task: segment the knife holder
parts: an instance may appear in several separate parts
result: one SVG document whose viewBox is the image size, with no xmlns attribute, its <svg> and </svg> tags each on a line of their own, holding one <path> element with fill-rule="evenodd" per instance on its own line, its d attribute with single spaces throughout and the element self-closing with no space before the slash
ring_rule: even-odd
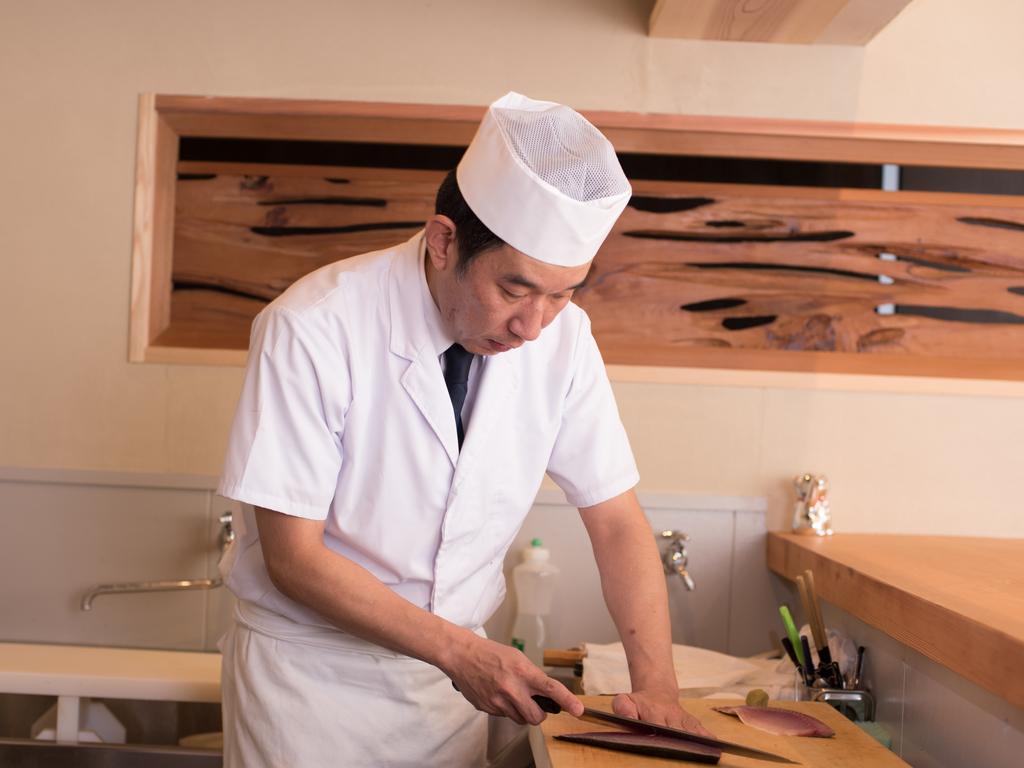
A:
<svg viewBox="0 0 1024 768">
<path fill-rule="evenodd" d="M 855 722 L 862 722 L 873 721 L 875 716 L 875 704 L 873 696 L 869 691 L 861 690 L 854 690 L 832 689 L 816 689 L 813 695 L 813 700 L 828 703 L 849 719 Z"/>
</svg>

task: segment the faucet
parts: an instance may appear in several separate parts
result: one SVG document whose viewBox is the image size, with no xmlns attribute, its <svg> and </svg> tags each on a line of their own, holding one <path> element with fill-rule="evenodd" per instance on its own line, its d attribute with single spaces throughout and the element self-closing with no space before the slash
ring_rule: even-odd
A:
<svg viewBox="0 0 1024 768">
<path fill-rule="evenodd" d="M 687 590 L 692 592 L 695 588 L 695 583 L 688 571 L 688 556 L 685 544 L 690 541 L 689 535 L 683 532 L 674 530 L 664 530 L 659 535 L 661 539 L 670 541 L 662 556 L 662 561 L 665 572 L 670 575 L 674 574 L 679 576 L 683 581 Z"/>
<path fill-rule="evenodd" d="M 223 585 L 223 581 L 220 577 L 212 579 L 161 580 L 98 585 L 89 590 L 82 598 L 80 606 L 82 611 L 91 611 L 94 598 L 104 594 L 117 594 L 164 591 L 204 590 L 217 588 Z M 232 513 L 229 511 L 224 513 L 218 518 L 221 525 L 218 542 L 222 556 L 237 537 L 232 526 Z"/>
</svg>

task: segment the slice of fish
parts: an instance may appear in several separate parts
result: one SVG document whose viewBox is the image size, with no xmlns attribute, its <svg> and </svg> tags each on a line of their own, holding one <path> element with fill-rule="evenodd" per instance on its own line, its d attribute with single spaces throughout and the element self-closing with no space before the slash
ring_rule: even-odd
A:
<svg viewBox="0 0 1024 768">
<path fill-rule="evenodd" d="M 592 732 L 555 735 L 554 739 L 626 752 L 711 764 L 717 764 L 723 752 L 719 749 L 673 737 L 625 731 L 596 731 Z"/>
<path fill-rule="evenodd" d="M 813 717 L 803 713 L 776 707 L 728 706 L 720 706 L 713 709 L 724 714 L 736 716 L 745 724 L 774 735 L 828 737 L 834 736 L 834 731 L 830 727 Z"/>
</svg>

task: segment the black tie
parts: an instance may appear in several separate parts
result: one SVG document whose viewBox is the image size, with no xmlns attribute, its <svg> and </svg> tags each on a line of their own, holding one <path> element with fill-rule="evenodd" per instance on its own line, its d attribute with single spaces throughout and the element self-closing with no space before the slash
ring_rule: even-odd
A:
<svg viewBox="0 0 1024 768">
<path fill-rule="evenodd" d="M 454 344 L 444 352 L 445 362 L 445 371 L 444 376 L 449 395 L 453 406 L 459 447 L 461 448 L 464 438 L 464 430 L 462 418 L 462 410 L 468 391 L 468 377 L 473 355 L 458 344 Z"/>
</svg>

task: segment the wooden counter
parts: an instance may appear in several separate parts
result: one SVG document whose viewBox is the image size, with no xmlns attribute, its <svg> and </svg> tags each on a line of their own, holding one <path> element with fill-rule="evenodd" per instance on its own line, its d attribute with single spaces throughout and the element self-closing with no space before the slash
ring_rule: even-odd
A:
<svg viewBox="0 0 1024 768">
<path fill-rule="evenodd" d="M 806 569 L 813 570 L 818 596 L 1018 707 L 1024 709 L 1024 540 L 875 534 L 839 534 L 826 538 L 771 532 L 768 537 L 768 568 L 790 580 Z"/>
<path fill-rule="evenodd" d="M 706 728 L 719 738 L 785 756 L 808 768 L 904 768 L 908 765 L 827 704 L 808 702 L 772 702 L 772 706 L 795 709 L 814 716 L 834 729 L 837 736 L 830 738 L 775 736 L 742 724 L 737 718 L 712 711 L 713 706 L 743 703 L 733 700 L 688 699 L 682 701 L 683 707 L 698 717 Z M 667 759 L 635 755 L 582 745 L 556 741 L 553 737 L 558 734 L 618 729 L 578 719 L 564 713 L 548 717 L 540 727 L 531 729 L 531 744 L 537 768 L 602 768 L 614 766 L 631 766 L 655 768 L 693 764 Z M 725 768 L 764 768 L 786 764 L 723 753 L 719 765 Z M 611 711 L 611 697 L 582 696 L 585 706 Z"/>
</svg>

